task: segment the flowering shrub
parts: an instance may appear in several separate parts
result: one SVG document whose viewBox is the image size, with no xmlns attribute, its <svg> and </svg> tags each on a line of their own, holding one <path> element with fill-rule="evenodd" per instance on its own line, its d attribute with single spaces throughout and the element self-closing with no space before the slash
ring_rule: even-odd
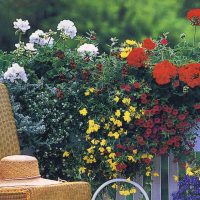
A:
<svg viewBox="0 0 200 200">
<path fill-rule="evenodd" d="M 183 36 L 180 43 L 174 48 L 168 47 L 167 33 L 157 39 L 146 38 L 142 43 L 132 40 L 127 40 L 120 45 L 116 38 L 111 38 L 109 53 L 103 53 L 98 48 L 98 36 L 93 32 L 89 32 L 86 37 L 77 35 L 77 30 L 73 22 L 64 19 L 57 25 L 58 32 L 38 30 L 30 35 L 29 43 L 20 42 L 16 45 L 17 49 L 6 55 L 2 51 L 0 55 L 7 67 L 13 66 L 6 71 L 4 66 L 4 81 L 9 87 L 16 117 L 22 145 L 31 147 L 35 155 L 40 161 L 42 174 L 53 178 L 58 177 L 65 179 L 82 179 L 89 180 L 95 185 L 114 177 L 134 177 L 136 173 L 144 174 L 148 177 L 160 175 L 152 168 L 152 159 L 159 155 L 174 154 L 176 162 L 185 160 L 189 161 L 194 160 L 192 156 L 196 133 L 189 131 L 199 120 L 200 98 L 199 100 L 200 88 L 199 76 L 200 70 L 200 48 L 189 44 Z M 18 26 L 18 32 L 20 39 L 25 30 Z"/>
</svg>

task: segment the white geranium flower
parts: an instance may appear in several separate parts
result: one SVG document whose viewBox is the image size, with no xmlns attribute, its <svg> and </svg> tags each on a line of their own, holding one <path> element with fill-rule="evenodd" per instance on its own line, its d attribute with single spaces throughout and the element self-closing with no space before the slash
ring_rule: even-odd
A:
<svg viewBox="0 0 200 200">
<path fill-rule="evenodd" d="M 16 43 L 15 46 L 17 49 L 20 48 L 20 43 Z"/>
<path fill-rule="evenodd" d="M 23 32 L 24 33 L 31 28 L 30 27 L 28 20 L 24 20 L 24 21 L 21 19 L 17 19 L 15 20 L 17 21 L 13 22 L 14 26 L 14 28 L 19 30 Z"/>
<path fill-rule="evenodd" d="M 30 51 L 35 51 L 38 50 L 34 48 L 34 44 L 32 43 L 26 43 L 26 45 L 24 47 L 25 50 Z"/>
<path fill-rule="evenodd" d="M 10 66 L 4 74 L 4 79 L 11 80 L 9 81 L 13 82 L 17 79 L 21 80 L 25 82 L 27 82 L 28 78 L 27 80 L 27 76 L 23 67 L 19 66 L 19 64 L 15 63 L 13 63 L 11 68 Z"/>
<path fill-rule="evenodd" d="M 38 30 L 36 31 L 30 35 L 29 40 L 30 43 L 35 44 L 40 44 L 38 45 L 43 46 L 47 45 L 52 46 L 54 41 L 54 40 L 51 36 L 50 38 L 46 32 L 45 34 L 42 30 Z"/>
<path fill-rule="evenodd" d="M 86 43 L 82 45 L 76 50 L 83 56 L 88 56 L 86 55 L 91 56 L 96 56 L 99 52 L 98 53 L 98 49 L 95 45 L 91 44 L 88 44 Z"/>
<path fill-rule="evenodd" d="M 77 30 L 77 29 L 72 21 L 68 20 L 62 20 L 64 21 L 60 21 L 57 27 L 57 30 L 59 30 L 63 32 L 64 34 L 68 36 L 72 39 L 76 36 Z"/>
</svg>

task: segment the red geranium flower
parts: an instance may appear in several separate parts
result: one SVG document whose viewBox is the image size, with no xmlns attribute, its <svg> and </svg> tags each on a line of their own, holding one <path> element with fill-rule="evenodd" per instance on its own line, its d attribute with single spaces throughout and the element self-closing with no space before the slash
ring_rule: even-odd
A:
<svg viewBox="0 0 200 200">
<path fill-rule="evenodd" d="M 148 57 L 145 53 L 144 49 L 142 48 L 134 48 L 129 54 L 127 58 L 127 62 L 129 66 L 133 66 L 139 68 L 143 66 L 144 66 L 146 60 L 147 62 L 148 58 Z"/>
<path fill-rule="evenodd" d="M 160 40 L 160 43 L 165 46 L 168 44 L 168 40 L 164 38 Z"/>
<path fill-rule="evenodd" d="M 156 48 L 157 44 L 151 39 L 149 38 L 147 38 L 144 40 L 143 41 L 142 47 L 148 50 L 152 50 Z"/>
<path fill-rule="evenodd" d="M 190 87 L 193 88 L 200 85 L 200 63 L 193 63 L 186 65 L 181 67 L 181 68 L 178 69 L 179 79 L 185 83 Z"/>
<path fill-rule="evenodd" d="M 141 88 L 141 84 L 139 82 L 135 82 L 133 85 L 135 89 L 137 89 Z"/>
<path fill-rule="evenodd" d="M 177 71 L 176 66 L 171 63 L 167 60 L 165 60 L 161 62 L 156 64 L 154 67 L 153 72 L 153 76 L 156 80 L 156 83 L 160 85 L 168 84 L 170 81 L 170 79 L 176 77 Z"/>
<path fill-rule="evenodd" d="M 187 19 L 191 21 L 192 25 L 196 26 L 200 26 L 200 9 L 192 9 L 188 11 L 187 14 Z"/>
</svg>

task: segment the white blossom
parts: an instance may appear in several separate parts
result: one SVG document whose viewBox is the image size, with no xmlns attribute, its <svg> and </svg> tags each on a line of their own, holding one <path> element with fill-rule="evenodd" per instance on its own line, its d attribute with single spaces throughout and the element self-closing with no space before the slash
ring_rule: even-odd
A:
<svg viewBox="0 0 200 200">
<path fill-rule="evenodd" d="M 77 30 L 77 29 L 72 21 L 68 20 L 62 20 L 64 21 L 60 21 L 57 27 L 57 30 L 59 30 L 63 32 L 64 34 L 68 36 L 72 39 L 76 36 Z"/>
<path fill-rule="evenodd" d="M 96 56 L 99 52 L 98 53 L 98 49 L 95 45 L 91 44 L 88 44 L 86 43 L 82 45 L 76 50 L 83 56 L 88 56 L 86 55 L 91 56 Z"/>
<path fill-rule="evenodd" d="M 55 40 L 51 37 L 49 37 L 49 36 L 46 32 L 45 34 L 42 30 L 38 30 L 36 31 L 30 35 L 29 40 L 30 43 L 35 44 L 39 44 L 41 46 L 46 46 L 44 45 L 52 46 L 54 41 Z"/>
<path fill-rule="evenodd" d="M 24 21 L 21 19 L 17 19 L 15 20 L 17 21 L 13 22 L 14 26 L 14 28 L 19 30 L 23 32 L 24 33 L 31 28 L 30 27 L 28 20 L 24 20 Z"/>
<path fill-rule="evenodd" d="M 23 67 L 19 66 L 19 64 L 15 63 L 13 63 L 11 68 L 10 66 L 4 74 L 4 79 L 11 80 L 9 81 L 13 82 L 17 79 L 21 80 L 25 82 L 27 82 L 28 78 L 27 80 L 27 76 Z"/>
<path fill-rule="evenodd" d="M 26 45 L 24 47 L 25 50 L 30 51 L 35 51 L 38 50 L 34 48 L 34 44 L 32 43 L 26 43 Z"/>
</svg>

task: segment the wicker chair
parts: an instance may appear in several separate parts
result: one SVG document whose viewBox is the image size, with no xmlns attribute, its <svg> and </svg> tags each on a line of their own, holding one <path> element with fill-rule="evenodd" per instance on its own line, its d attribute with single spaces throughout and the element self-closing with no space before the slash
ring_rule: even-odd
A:
<svg viewBox="0 0 200 200">
<path fill-rule="evenodd" d="M 0 186 L 0 200 L 6 200 L 10 199 L 15 200 L 91 200 L 91 194 L 90 185 L 85 182 L 65 182 L 63 183 L 59 182 L 51 185 L 33 186 L 29 186 L 25 184 L 22 186 L 18 186 L 14 185 L 10 187 L 4 187 Z M 9 98 L 9 95 L 6 86 L 0 83 L 0 160 L 6 156 L 15 155 L 20 155 L 20 150 L 19 143 L 17 135 L 15 122 Z M 0 183 L 3 176 L 0 174 Z M 0 173 L 1 173 L 1 166 L 0 164 Z"/>
</svg>

